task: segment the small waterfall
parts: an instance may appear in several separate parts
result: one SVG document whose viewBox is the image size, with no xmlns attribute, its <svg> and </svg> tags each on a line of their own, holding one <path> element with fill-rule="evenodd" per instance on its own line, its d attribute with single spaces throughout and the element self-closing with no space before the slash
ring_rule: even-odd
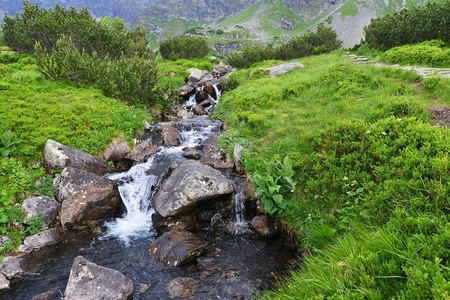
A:
<svg viewBox="0 0 450 300">
<path fill-rule="evenodd" d="M 107 178 L 116 181 L 119 187 L 119 191 L 126 209 L 126 211 L 123 216 L 112 221 L 106 223 L 107 230 L 105 234 L 102 238 L 107 238 L 111 237 L 121 239 L 128 246 L 133 238 L 150 237 L 156 235 L 153 229 L 152 214 L 155 212 L 152 206 L 152 201 L 160 186 L 165 171 L 173 162 L 180 162 L 184 160 L 182 156 L 183 148 L 188 147 L 195 148 L 208 138 L 216 133 L 220 131 L 220 124 L 207 119 L 207 116 L 197 116 L 193 119 L 182 121 L 178 123 L 177 128 L 179 132 L 180 146 L 172 147 L 160 147 L 160 151 L 145 162 L 135 165 L 127 172 L 107 175 Z M 244 224 L 243 210 L 244 208 L 242 203 L 243 194 L 238 194 L 233 197 L 236 203 L 236 222 L 239 224 Z M 192 109 L 196 104 L 196 96 L 194 93 L 182 106 L 188 109 Z M 210 97 L 214 103 L 217 103 L 221 94 L 216 83 L 213 85 L 217 95 L 217 101 Z M 208 114 L 211 113 L 215 105 L 211 105 L 207 110 Z M 199 87 L 197 91 L 202 91 L 204 87 Z"/>
<path fill-rule="evenodd" d="M 244 214 L 245 214 L 245 194 L 243 190 L 238 188 L 238 191 L 232 196 L 233 204 L 234 220 L 236 224 L 237 225 L 241 227 L 246 227 L 247 225 Z"/>
</svg>

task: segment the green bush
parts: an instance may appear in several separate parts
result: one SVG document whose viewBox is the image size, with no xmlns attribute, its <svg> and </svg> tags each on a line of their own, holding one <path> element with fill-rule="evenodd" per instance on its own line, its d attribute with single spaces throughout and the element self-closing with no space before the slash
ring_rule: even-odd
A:
<svg viewBox="0 0 450 300">
<path fill-rule="evenodd" d="M 239 68 L 248 68 L 258 62 L 266 60 L 289 60 L 317 54 L 327 53 L 340 48 L 343 43 L 337 39 L 336 32 L 330 28 L 325 27 L 324 23 L 320 23 L 315 32 L 308 32 L 301 36 L 281 44 L 275 47 L 272 43 L 266 46 L 257 45 L 251 46 L 246 45 L 241 52 L 232 54 L 229 58 L 229 63 L 233 66 Z"/>
<path fill-rule="evenodd" d="M 141 26 L 131 31 L 125 27 L 123 20 L 117 18 L 112 21 L 107 17 L 101 20 L 95 19 L 85 7 L 78 11 L 73 7 L 66 9 L 57 4 L 52 8 L 49 9 L 39 8 L 38 4 L 33 4 L 29 1 L 24 1 L 24 12 L 14 17 L 5 16 L 2 25 L 5 43 L 18 53 L 33 53 L 36 42 L 40 43 L 41 47 L 47 52 L 51 52 L 56 45 L 61 35 L 71 36 L 77 49 L 82 50 L 89 54 L 93 54 L 95 52 L 97 56 L 103 58 L 107 56 L 111 59 L 115 59 L 124 55 L 128 57 L 133 56 L 147 57 L 150 51 L 147 48 L 148 41 L 145 36 L 146 33 Z"/>
<path fill-rule="evenodd" d="M 57 42 L 51 53 L 46 52 L 44 48 L 38 43 L 36 47 L 34 55 L 40 71 L 45 77 L 67 82 L 78 87 L 85 86 L 96 85 L 108 96 L 123 100 L 130 104 L 143 104 L 148 105 L 153 104 L 152 96 L 152 92 L 157 82 L 157 67 L 155 58 L 127 57 L 123 56 L 114 60 L 110 60 L 108 56 L 102 59 L 95 54 L 91 55 L 84 51 L 79 51 L 70 37 L 62 36 Z"/>
<path fill-rule="evenodd" d="M 391 64 L 410 65 L 422 65 L 434 67 L 450 67 L 450 49 L 445 46 L 447 44 L 435 40 L 429 43 L 424 43 L 416 45 L 406 45 L 390 49 L 381 56 L 381 60 Z"/>
<path fill-rule="evenodd" d="M 423 41 L 435 39 L 440 39 L 450 44 L 450 31 L 447 29 L 450 28 L 450 0 L 446 0 L 441 3 L 428 2 L 426 5 L 404 9 L 398 13 L 377 18 L 372 20 L 370 24 L 364 28 L 366 42 L 376 49 L 385 50 L 395 47 L 407 44 L 415 44 Z"/>
<path fill-rule="evenodd" d="M 176 37 L 171 37 L 160 43 L 159 51 L 164 59 L 168 59 L 173 60 L 189 58 L 201 58 L 206 56 L 209 52 L 209 47 L 206 40 L 201 38 L 196 37 L 182 36 Z"/>
</svg>

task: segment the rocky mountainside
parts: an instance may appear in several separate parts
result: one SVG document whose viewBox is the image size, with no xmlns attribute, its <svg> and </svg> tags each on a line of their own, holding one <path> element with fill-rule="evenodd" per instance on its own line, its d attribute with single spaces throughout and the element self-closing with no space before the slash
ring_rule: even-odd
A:
<svg viewBox="0 0 450 300">
<path fill-rule="evenodd" d="M 219 48 L 233 50 L 236 46 L 249 40 L 256 42 L 278 41 L 288 39 L 307 30 L 312 30 L 318 23 L 323 22 L 335 29 L 340 39 L 344 41 L 344 47 L 349 47 L 360 42 L 363 35 L 363 27 L 368 24 L 372 18 L 394 12 L 406 7 L 423 4 L 429 0 L 286 0 L 282 1 L 272 0 L 167 0 L 33 0 L 43 7 L 50 7 L 58 3 L 65 7 L 74 6 L 78 8 L 85 6 L 97 17 L 110 16 L 117 16 L 124 19 L 131 27 L 141 24 L 152 32 L 154 43 L 168 36 L 184 34 L 195 35 L 206 37 Z M 0 0 L 0 13 L 14 14 L 22 9 L 22 0 Z"/>
</svg>

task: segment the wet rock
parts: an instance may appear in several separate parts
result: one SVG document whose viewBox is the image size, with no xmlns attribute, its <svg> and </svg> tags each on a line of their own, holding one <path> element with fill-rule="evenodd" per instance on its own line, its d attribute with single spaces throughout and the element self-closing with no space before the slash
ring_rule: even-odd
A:
<svg viewBox="0 0 450 300">
<path fill-rule="evenodd" d="M 40 212 L 42 212 L 42 220 L 46 227 L 55 219 L 59 211 L 60 205 L 55 199 L 45 196 L 41 197 L 31 197 L 26 199 L 23 203 L 21 207 L 24 214 L 24 224 L 27 224 L 28 220 L 33 216 L 39 216 Z"/>
<path fill-rule="evenodd" d="M 184 99 L 188 99 L 191 95 L 195 93 L 195 88 L 193 86 L 189 85 L 186 85 L 180 88 L 180 96 L 184 98 Z"/>
<path fill-rule="evenodd" d="M 64 169 L 60 176 L 55 179 L 54 185 L 57 199 L 62 203 L 61 214 L 61 223 L 66 227 L 71 227 L 84 224 L 88 221 L 103 220 L 113 216 L 119 202 L 119 197 L 117 188 L 113 182 L 97 175 L 69 167 Z"/>
<path fill-rule="evenodd" d="M 4 235 L 0 235 L 0 250 L 4 249 L 5 245 L 10 242 L 12 242 L 12 241 L 9 237 Z"/>
<path fill-rule="evenodd" d="M 164 218 L 156 213 L 152 215 L 152 220 L 154 228 L 156 228 L 158 232 L 165 232 L 175 228 L 175 229 L 180 230 L 191 230 L 197 227 L 197 220 L 196 215 L 192 214 L 182 216 L 178 217 L 172 217 Z"/>
<path fill-rule="evenodd" d="M 194 106 L 193 110 L 195 115 L 206 115 L 207 113 L 204 107 L 198 104 Z"/>
<path fill-rule="evenodd" d="M 174 279 L 168 284 L 167 289 L 169 293 L 171 298 L 188 298 L 193 297 L 194 294 L 197 287 L 197 283 L 193 278 L 187 277 L 179 277 Z"/>
<path fill-rule="evenodd" d="M 30 299 L 31 300 L 45 300 L 56 299 L 60 299 L 61 297 L 60 291 L 59 288 L 56 287 L 48 291 L 41 293 Z"/>
<path fill-rule="evenodd" d="M 178 146 L 179 144 L 179 134 L 177 130 L 173 126 L 166 124 L 161 126 L 161 142 L 163 146 L 168 146 L 166 147 L 174 146 Z"/>
<path fill-rule="evenodd" d="M 242 157 L 243 149 L 244 149 L 240 144 L 236 144 L 234 147 L 233 158 L 235 166 L 236 172 L 237 174 L 242 175 L 245 173 L 243 164 L 242 163 Z"/>
<path fill-rule="evenodd" d="M 268 68 L 261 68 L 265 71 L 268 71 L 270 76 L 272 77 L 276 77 L 278 76 L 286 73 L 293 69 L 298 68 L 303 68 L 304 66 L 303 64 L 296 62 L 292 62 L 290 63 L 286 63 L 276 66 Z"/>
<path fill-rule="evenodd" d="M 187 70 L 186 71 L 190 73 L 188 77 L 188 83 L 190 83 L 192 84 L 197 82 L 201 80 L 205 73 L 202 71 L 196 68 L 191 68 Z"/>
<path fill-rule="evenodd" d="M 203 101 L 199 104 L 199 105 L 206 108 L 206 107 L 210 107 L 210 106 L 215 104 L 211 99 L 207 99 Z"/>
<path fill-rule="evenodd" d="M 109 299 L 113 300 L 126 299 L 130 298 L 134 290 L 133 283 L 129 278 L 117 271 L 97 265 L 86 260 L 85 258 L 78 256 L 74 260 L 65 292 L 64 300 L 86 300 Z"/>
<path fill-rule="evenodd" d="M 4 257 L 1 265 L 0 266 L 0 273 L 1 273 L 7 277 L 5 278 L 12 279 L 16 279 L 21 277 L 24 273 L 24 272 L 21 266 L 22 258 L 20 257 Z"/>
<path fill-rule="evenodd" d="M 214 210 L 209 210 L 205 209 L 207 210 L 201 210 L 197 212 L 197 215 L 200 221 L 206 222 L 210 222 L 211 220 L 217 212 Z"/>
<path fill-rule="evenodd" d="M 131 149 L 128 145 L 127 141 L 123 139 L 114 139 L 109 145 L 107 149 L 104 154 L 104 157 L 107 161 L 118 162 L 124 159 L 124 158 L 131 150 Z"/>
<path fill-rule="evenodd" d="M 262 236 L 268 238 L 272 237 L 277 234 L 277 230 L 276 230 L 272 219 L 264 215 L 259 215 L 253 218 L 251 223 L 253 228 Z"/>
<path fill-rule="evenodd" d="M 234 163 L 232 159 L 228 156 L 228 151 L 224 149 L 222 149 L 214 145 L 205 145 L 203 149 L 204 155 L 202 159 L 201 158 L 201 163 L 212 167 L 216 169 L 233 169 L 234 165 Z"/>
<path fill-rule="evenodd" d="M 187 231 L 171 230 L 152 242 L 150 246 L 149 250 L 155 259 L 167 265 L 178 266 L 191 261 L 202 254 L 206 249 L 208 245 L 206 242 L 200 239 L 195 235 Z"/>
<path fill-rule="evenodd" d="M 34 235 L 26 237 L 22 245 L 20 245 L 18 250 L 21 252 L 30 252 L 37 249 L 51 245 L 57 244 L 63 240 L 62 230 L 59 228 L 51 228 L 53 229 L 46 230 Z"/>
<path fill-rule="evenodd" d="M 205 91 L 215 99 L 217 99 L 217 95 L 216 90 L 211 82 L 208 82 L 204 84 L 204 91 Z"/>
<path fill-rule="evenodd" d="M 50 167 L 54 169 L 63 169 L 67 167 L 73 167 L 84 171 L 93 173 L 98 175 L 102 175 L 113 172 L 113 168 L 101 160 L 94 157 L 86 153 L 69 147 L 50 139 L 45 143 L 44 154 L 44 159 L 46 164 Z"/>
<path fill-rule="evenodd" d="M 214 76 L 212 74 L 208 73 L 204 73 L 204 74 L 201 79 L 199 83 L 196 84 L 199 86 L 203 86 L 208 83 L 210 83 L 213 79 L 214 81 Z"/>
<path fill-rule="evenodd" d="M 194 118 L 194 113 L 191 111 L 189 111 L 185 109 L 180 109 L 182 110 L 179 110 L 177 114 L 178 118 L 179 118 L 183 120 L 191 119 Z"/>
<path fill-rule="evenodd" d="M 9 290 L 10 286 L 10 282 L 9 281 L 6 277 L 6 276 L 1 273 L 0 274 L 0 294 L 5 291 L 8 290 Z"/>
<path fill-rule="evenodd" d="M 203 90 L 204 91 L 198 91 L 196 94 L 195 99 L 196 97 L 196 102 L 199 103 L 200 103 L 209 98 L 208 94 L 207 92 Z"/>
<path fill-rule="evenodd" d="M 196 161 L 191 160 L 181 163 L 164 182 L 153 200 L 154 207 L 157 212 L 164 217 L 180 215 L 186 213 L 196 206 L 199 202 L 219 197 L 224 195 L 231 194 L 234 190 L 234 183 L 226 178 L 218 171 L 208 166 L 203 165 Z"/>
<path fill-rule="evenodd" d="M 184 148 L 183 151 L 183 157 L 190 159 L 199 159 L 201 155 L 199 151 L 193 148 Z"/>
<path fill-rule="evenodd" d="M 150 142 L 146 140 L 142 142 L 135 146 L 133 150 L 128 154 L 125 157 L 125 159 L 130 160 L 135 163 L 138 162 L 142 162 L 146 160 L 151 156 L 161 150 L 158 147 L 154 145 Z"/>
</svg>

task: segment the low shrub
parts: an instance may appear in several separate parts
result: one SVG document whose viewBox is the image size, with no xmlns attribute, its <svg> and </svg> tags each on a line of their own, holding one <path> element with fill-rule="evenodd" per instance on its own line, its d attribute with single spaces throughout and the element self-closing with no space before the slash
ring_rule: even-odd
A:
<svg viewBox="0 0 450 300">
<path fill-rule="evenodd" d="M 201 38 L 196 37 L 184 36 L 180 36 L 176 37 L 171 37 L 160 43 L 159 51 L 164 59 L 177 60 L 175 59 L 197 58 L 201 58 L 206 56 L 209 52 L 209 47 L 206 40 Z"/>
<path fill-rule="evenodd" d="M 157 67 L 155 58 L 125 57 L 121 57 L 112 61 L 108 57 L 102 58 L 95 55 L 90 55 L 84 51 L 79 51 L 75 45 L 71 38 L 63 36 L 57 42 L 51 53 L 46 52 L 44 48 L 38 43 L 35 50 L 34 56 L 40 71 L 46 78 L 50 78 L 61 81 L 80 87 L 84 87 L 93 85 L 98 86 L 106 95 L 125 101 L 130 104 L 135 105 L 141 104 L 148 105 L 153 104 L 152 95 L 151 93 L 157 82 Z"/>
<path fill-rule="evenodd" d="M 381 55 L 381 60 L 387 63 L 405 65 L 415 65 L 435 67 L 450 67 L 450 48 L 446 47 L 444 42 L 435 41 L 429 43 L 413 45 L 406 45 L 393 48 Z"/>
</svg>

